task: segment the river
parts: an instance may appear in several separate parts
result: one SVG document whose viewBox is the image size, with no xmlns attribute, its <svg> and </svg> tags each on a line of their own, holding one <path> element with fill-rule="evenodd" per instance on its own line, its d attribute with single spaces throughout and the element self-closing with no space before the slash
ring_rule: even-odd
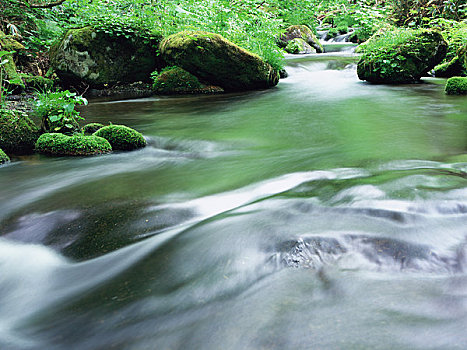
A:
<svg viewBox="0 0 467 350">
<path fill-rule="evenodd" d="M 391 86 L 362 83 L 356 76 L 356 57 L 348 52 L 287 57 L 288 76 L 275 88 L 263 91 L 209 96 L 158 97 L 121 101 L 94 100 L 81 111 L 87 122 L 122 123 L 143 132 L 149 143 L 143 150 L 86 158 L 21 157 L 0 169 L 0 350 L 43 349 L 213 349 L 467 349 L 467 99 L 443 94 L 445 79 L 424 78 L 421 84 Z"/>
</svg>

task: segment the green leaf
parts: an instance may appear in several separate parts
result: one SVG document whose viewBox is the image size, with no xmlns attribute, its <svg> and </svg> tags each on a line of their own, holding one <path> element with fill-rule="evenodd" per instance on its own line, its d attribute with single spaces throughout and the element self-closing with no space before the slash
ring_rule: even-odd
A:
<svg viewBox="0 0 467 350">
<path fill-rule="evenodd" d="M 56 122 L 60 120 L 61 120 L 61 116 L 53 115 L 51 116 L 49 116 L 48 119 L 52 122 Z"/>
</svg>

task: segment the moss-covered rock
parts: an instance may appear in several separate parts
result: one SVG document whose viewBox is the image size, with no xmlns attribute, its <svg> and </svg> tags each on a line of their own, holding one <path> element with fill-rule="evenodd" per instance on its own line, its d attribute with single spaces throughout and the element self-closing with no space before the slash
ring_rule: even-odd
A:
<svg viewBox="0 0 467 350">
<path fill-rule="evenodd" d="M 37 76 L 26 74 L 20 73 L 20 76 L 24 82 L 25 86 L 28 88 L 39 90 L 47 90 L 53 87 L 54 83 L 52 79 L 46 78 L 41 76 Z"/>
<path fill-rule="evenodd" d="M 289 42 L 296 38 L 302 39 L 308 44 L 316 50 L 316 52 L 320 53 L 324 52 L 323 47 L 317 38 L 311 30 L 311 29 L 304 25 L 292 25 L 287 28 L 284 34 L 280 37 L 279 42 L 279 46 L 283 48 L 287 46 Z"/>
<path fill-rule="evenodd" d="M 2 164 L 10 161 L 10 159 L 6 153 L 5 155 L 5 153 L 1 148 L 0 151 L 0 164 Z"/>
<path fill-rule="evenodd" d="M 449 61 L 447 61 L 435 67 L 434 71 L 436 77 L 444 77 L 446 78 L 458 76 L 467 76 L 467 44 L 458 51 L 457 55 Z"/>
<path fill-rule="evenodd" d="M 446 94 L 451 95 L 466 95 L 467 93 L 467 77 L 452 77 L 448 79 L 446 84 L 445 89 Z"/>
<path fill-rule="evenodd" d="M 202 84 L 197 77 L 180 67 L 169 67 L 163 70 L 157 77 L 154 82 L 153 87 L 154 91 L 158 94 L 188 94 L 211 93 L 216 93 L 223 92 L 223 89 L 219 87 Z"/>
<path fill-rule="evenodd" d="M 316 50 L 303 40 L 304 39 L 299 38 L 295 38 L 288 42 L 287 46 L 285 47 L 285 51 L 292 54 L 303 54 L 316 53 Z"/>
<path fill-rule="evenodd" d="M 59 133 L 45 133 L 39 137 L 35 145 L 36 152 L 43 154 L 58 156 L 88 156 L 102 154 L 111 152 L 112 148 L 109 142 L 103 138 L 95 136 L 89 136 L 77 135 L 69 136 Z"/>
<path fill-rule="evenodd" d="M 268 88 L 277 85 L 279 78 L 278 72 L 256 55 L 236 45 L 217 34 L 199 31 L 185 31 L 170 36 L 162 41 L 160 45 L 160 51 L 163 58 L 169 64 L 181 67 L 209 84 L 222 87 L 225 91 L 239 91 Z"/>
<path fill-rule="evenodd" d="M 409 83 L 417 81 L 424 75 L 442 61 L 446 53 L 447 48 L 447 44 L 440 32 L 432 30 L 416 30 L 401 29 L 379 33 L 365 44 L 364 48 L 364 52 L 357 66 L 357 74 L 360 79 L 376 83 Z"/>
<path fill-rule="evenodd" d="M 69 30 L 60 41 L 53 45 L 50 51 L 50 60 L 52 65 L 63 84 L 67 85 L 83 82 L 93 87 L 99 87 L 105 84 L 124 83 L 139 81 L 147 81 L 150 77 L 150 73 L 156 69 L 156 51 L 151 43 L 147 43 L 147 40 L 133 36 L 129 38 L 122 35 L 109 34 L 89 27 Z"/>
<path fill-rule="evenodd" d="M 0 148 L 10 154 L 24 154 L 31 153 L 34 148 L 34 144 L 39 136 L 39 130 L 32 120 L 25 115 L 19 112 L 15 112 L 7 110 L 0 110 Z"/>
<path fill-rule="evenodd" d="M 104 125 L 100 123 L 88 123 L 81 128 L 82 133 L 86 135 L 90 135 L 94 133 L 103 127 L 104 127 Z"/>
<path fill-rule="evenodd" d="M 10 87 L 15 87 L 24 88 L 24 83 L 20 75 L 17 71 L 16 65 L 12 54 L 8 54 L 4 56 L 3 55 L 2 60 L 8 61 L 2 66 L 6 74 L 6 78 L 8 79 Z M 10 36 L 5 34 L 4 32 L 0 31 L 0 50 L 3 51 L 15 52 L 26 49 L 25 47 Z"/>
<path fill-rule="evenodd" d="M 113 150 L 132 150 L 145 147 L 146 145 L 146 141 L 142 134 L 133 129 L 123 125 L 109 125 L 101 128 L 92 135 L 104 138 L 111 144 Z"/>
</svg>

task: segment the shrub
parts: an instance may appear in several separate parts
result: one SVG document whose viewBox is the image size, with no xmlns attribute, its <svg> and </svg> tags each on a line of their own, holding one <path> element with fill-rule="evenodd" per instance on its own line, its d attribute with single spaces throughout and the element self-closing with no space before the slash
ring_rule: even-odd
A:
<svg viewBox="0 0 467 350">
<path fill-rule="evenodd" d="M 45 133 L 40 136 L 35 144 L 35 148 L 37 152 L 44 154 L 59 156 L 87 156 L 112 152 L 112 148 L 108 141 L 100 137 L 94 136 L 90 136 L 76 135 L 70 136 L 59 133 Z"/>
<path fill-rule="evenodd" d="M 101 137 L 107 140 L 111 145 L 113 150 L 132 150 L 145 147 L 146 145 L 146 141 L 142 134 L 133 129 L 123 125 L 110 125 L 102 128 L 97 131 L 92 135 L 96 136 Z"/>
<path fill-rule="evenodd" d="M 36 93 L 36 101 L 33 110 L 34 115 L 41 119 L 41 130 L 46 133 L 50 132 L 59 133 L 71 134 L 79 131 L 78 120 L 84 120 L 75 109 L 75 105 L 88 104 L 86 99 L 67 90 L 64 91 L 48 92 Z"/>
</svg>

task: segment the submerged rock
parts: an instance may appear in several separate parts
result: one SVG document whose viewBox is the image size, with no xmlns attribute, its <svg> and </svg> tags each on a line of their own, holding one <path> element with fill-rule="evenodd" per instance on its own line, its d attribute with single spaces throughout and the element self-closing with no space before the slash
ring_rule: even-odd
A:
<svg viewBox="0 0 467 350">
<path fill-rule="evenodd" d="M 51 48 L 50 55 L 51 64 L 62 82 L 66 85 L 83 82 L 93 87 L 117 83 L 126 83 L 149 80 L 150 75 L 156 68 L 156 53 L 152 45 L 145 40 L 134 35 L 129 38 L 122 35 L 115 35 L 96 30 L 91 27 L 69 30 L 60 41 Z"/>
<path fill-rule="evenodd" d="M 163 58 L 168 64 L 179 66 L 209 84 L 222 87 L 225 91 L 239 91 L 268 88 L 277 85 L 279 78 L 278 72 L 256 55 L 238 46 L 217 34 L 199 31 L 185 31 L 170 36 L 161 42 L 160 51 Z"/>
<path fill-rule="evenodd" d="M 357 65 L 357 74 L 360 79 L 376 83 L 409 83 L 417 81 L 424 75 L 442 61 L 446 53 L 447 48 L 447 44 L 439 31 L 429 30 L 410 30 L 405 29 L 382 32 L 379 32 L 364 45 L 364 53 Z"/>
<path fill-rule="evenodd" d="M 88 156 L 102 154 L 111 152 L 112 148 L 108 141 L 103 138 L 95 136 L 89 136 L 77 135 L 69 136 L 59 133 L 45 133 L 40 136 L 35 144 L 35 148 L 37 152 L 44 154 L 58 156 Z"/>
<path fill-rule="evenodd" d="M 2 164 L 10 161 L 10 159 L 1 148 L 0 151 L 0 164 Z"/>
<path fill-rule="evenodd" d="M 280 37 L 279 42 L 279 47 L 285 48 L 288 44 L 292 40 L 297 38 L 302 39 L 309 45 L 316 50 L 316 52 L 320 53 L 324 52 L 323 47 L 317 38 L 311 30 L 311 29 L 304 25 L 292 25 L 286 29 L 285 33 Z"/>
<path fill-rule="evenodd" d="M 445 89 L 446 94 L 451 95 L 466 95 L 467 93 L 467 77 L 452 77 L 448 79 L 446 84 Z"/>
<path fill-rule="evenodd" d="M 81 128 L 82 133 L 86 135 L 89 135 L 94 133 L 103 127 L 104 127 L 104 125 L 100 123 L 88 123 Z"/>
<path fill-rule="evenodd" d="M 286 47 L 285 46 L 285 51 L 292 54 L 305 54 L 316 53 L 316 50 L 303 40 L 304 39 L 299 38 L 295 38 L 288 42 L 288 43 Z"/>
<path fill-rule="evenodd" d="M 31 119 L 21 112 L 16 112 L 8 110 L 0 110 L 0 148 L 10 154 L 25 154 L 30 153 L 34 150 L 34 145 L 40 133 L 38 128 Z"/>
<path fill-rule="evenodd" d="M 146 141 L 142 134 L 133 129 L 123 125 L 110 125 L 99 129 L 93 135 L 106 139 L 111 145 L 113 150 L 132 150 L 145 147 L 146 145 Z"/>
<path fill-rule="evenodd" d="M 197 77 L 180 67 L 170 67 L 162 71 L 157 77 L 154 82 L 153 89 L 158 94 L 188 94 L 211 93 L 217 93 L 225 91 L 222 88 L 201 83 Z"/>
</svg>

